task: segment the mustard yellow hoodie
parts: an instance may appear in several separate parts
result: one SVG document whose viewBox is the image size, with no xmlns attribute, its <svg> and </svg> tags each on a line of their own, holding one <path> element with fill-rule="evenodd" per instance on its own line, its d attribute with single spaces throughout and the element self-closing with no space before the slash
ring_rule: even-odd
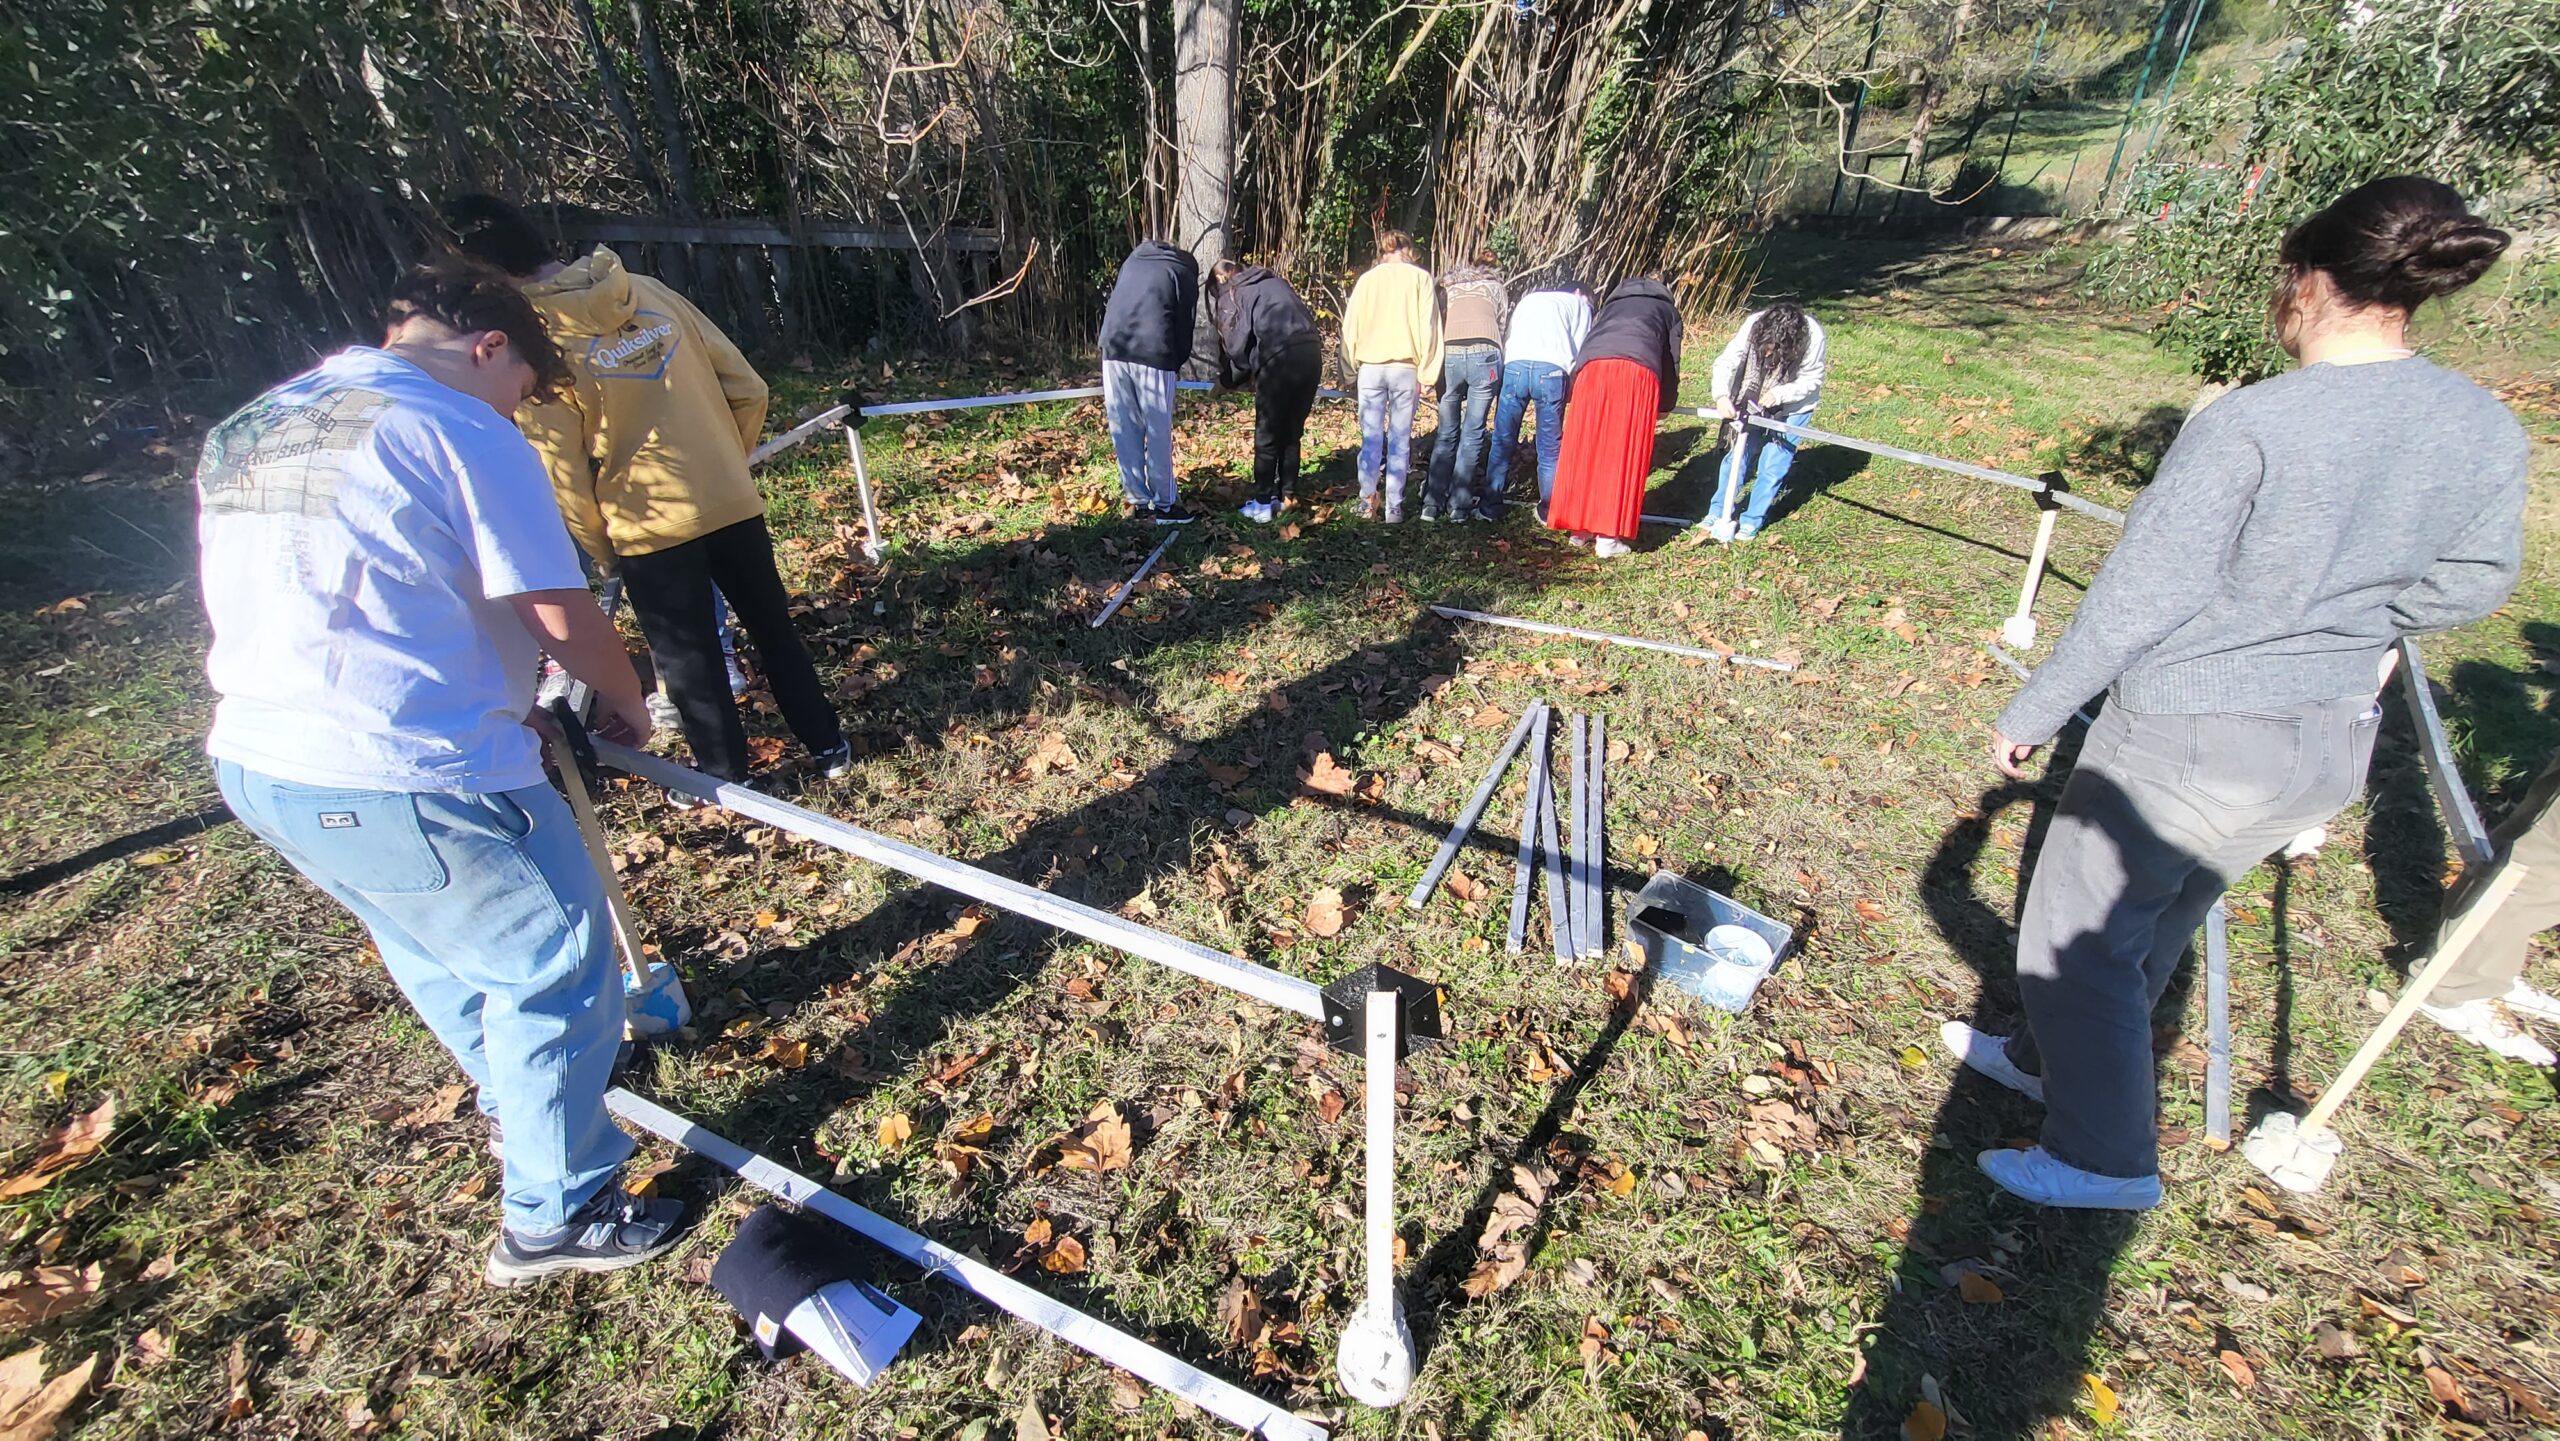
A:
<svg viewBox="0 0 2560 1441">
<path fill-rule="evenodd" d="M 1417 266 L 1399 261 L 1381 261 L 1363 274 L 1353 287 L 1341 322 L 1344 361 L 1355 370 L 1363 364 L 1409 364 L 1416 367 L 1418 385 L 1438 385 L 1443 364 L 1443 342 L 1436 291 L 1431 274 Z"/>
<path fill-rule="evenodd" d="M 731 341 L 702 313 L 662 282 L 627 272 L 613 251 L 602 247 L 550 277 L 526 283 L 525 290 L 573 367 L 575 385 L 561 400 L 521 410 L 518 422 L 545 461 L 569 530 L 582 547 L 607 565 L 617 556 L 657 552 L 763 514 L 764 506 L 745 459 L 760 435 L 767 409 L 767 387 Z"/>
</svg>

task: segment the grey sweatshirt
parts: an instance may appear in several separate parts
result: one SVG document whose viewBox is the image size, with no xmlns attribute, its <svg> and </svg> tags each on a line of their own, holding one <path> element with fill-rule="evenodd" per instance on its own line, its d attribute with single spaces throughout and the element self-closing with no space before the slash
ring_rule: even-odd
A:
<svg viewBox="0 0 2560 1441">
<path fill-rule="evenodd" d="M 2022 745 L 2048 742 L 2077 707 L 2101 690 L 2140 714 L 2206 714 L 2340 698 L 2374 691 L 2381 652 L 2402 636 L 2452 628 L 2486 615 L 2506 598 L 2519 576 L 2529 443 L 2523 428 L 2496 398 L 2468 379 L 2417 358 L 2348 366 L 2316 365 L 2225 395 L 2189 421 L 2129 514 L 2125 533 L 2091 585 L 2058 647 L 1999 717 L 2000 733 Z"/>
</svg>

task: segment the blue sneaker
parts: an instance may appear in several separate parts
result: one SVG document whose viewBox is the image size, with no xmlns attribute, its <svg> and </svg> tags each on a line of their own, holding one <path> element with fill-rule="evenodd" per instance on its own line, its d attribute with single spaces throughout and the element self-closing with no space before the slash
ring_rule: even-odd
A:
<svg viewBox="0 0 2560 1441">
<path fill-rule="evenodd" d="M 564 1230 L 546 1237 L 524 1238 L 504 1226 L 490 1252 L 484 1278 L 492 1287 L 520 1287 L 561 1272 L 611 1272 L 640 1264 L 666 1252 L 681 1239 L 679 1225 L 685 1213 L 683 1203 L 667 1199 L 641 1199 L 615 1186 L 609 1186 L 571 1216 Z"/>
</svg>

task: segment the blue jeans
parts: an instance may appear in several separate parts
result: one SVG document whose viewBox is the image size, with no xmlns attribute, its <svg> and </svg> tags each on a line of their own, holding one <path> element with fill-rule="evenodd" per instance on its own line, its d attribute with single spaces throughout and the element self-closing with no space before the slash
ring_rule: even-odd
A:
<svg viewBox="0 0 2560 1441">
<path fill-rule="evenodd" d="M 509 1230 L 532 1237 L 559 1231 L 575 1211 L 609 1183 L 634 1147 L 602 1104 L 624 1028 L 625 1002 L 599 880 L 564 800 L 546 785 L 475 795 L 332 789 L 293 784 L 216 761 L 217 784 L 234 813 L 315 885 L 351 910 L 369 931 L 392 978 L 479 1091 L 480 1103 L 505 1129 L 503 1210 Z"/>
<path fill-rule="evenodd" d="M 1746 424 L 1739 465 L 1729 453 L 1719 471 L 1719 483 L 1710 510 L 1711 519 L 1725 515 L 1738 472 L 1756 466 L 1756 475 L 1745 511 L 1739 518 L 1737 533 L 1747 538 L 1762 529 L 1774 504 L 1784 494 L 1784 482 L 1791 469 L 1799 441 L 1795 438 Z M 1767 418 L 1800 427 L 1808 422 L 1815 408 L 1808 408 Z"/>
<path fill-rule="evenodd" d="M 1472 511 L 1486 452 L 1487 430 L 1500 384 L 1501 348 L 1489 343 L 1461 343 L 1448 346 L 1444 354 L 1437 434 L 1423 498 L 1425 512 L 1443 511 L 1460 517 Z"/>
<path fill-rule="evenodd" d="M 1513 454 L 1519 443 L 1520 428 L 1533 401 L 1536 412 L 1538 503 L 1543 508 L 1550 495 L 1560 454 L 1566 386 L 1563 368 L 1541 361 L 1514 361 L 1503 366 L 1499 406 L 1493 433 L 1489 477 L 1477 510 L 1486 519 L 1501 518 Z"/>
</svg>

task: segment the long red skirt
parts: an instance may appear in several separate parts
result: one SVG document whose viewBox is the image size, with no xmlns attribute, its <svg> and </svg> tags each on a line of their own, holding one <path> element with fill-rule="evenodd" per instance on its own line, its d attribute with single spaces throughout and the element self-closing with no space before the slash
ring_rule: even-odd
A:
<svg viewBox="0 0 2560 1441">
<path fill-rule="evenodd" d="M 1629 541 L 1637 535 L 1646 478 L 1651 468 L 1658 412 L 1659 381 L 1651 370 L 1632 360 L 1609 358 L 1593 361 L 1575 376 L 1565 416 L 1561 451 L 1549 508 L 1550 528 Z"/>
</svg>

